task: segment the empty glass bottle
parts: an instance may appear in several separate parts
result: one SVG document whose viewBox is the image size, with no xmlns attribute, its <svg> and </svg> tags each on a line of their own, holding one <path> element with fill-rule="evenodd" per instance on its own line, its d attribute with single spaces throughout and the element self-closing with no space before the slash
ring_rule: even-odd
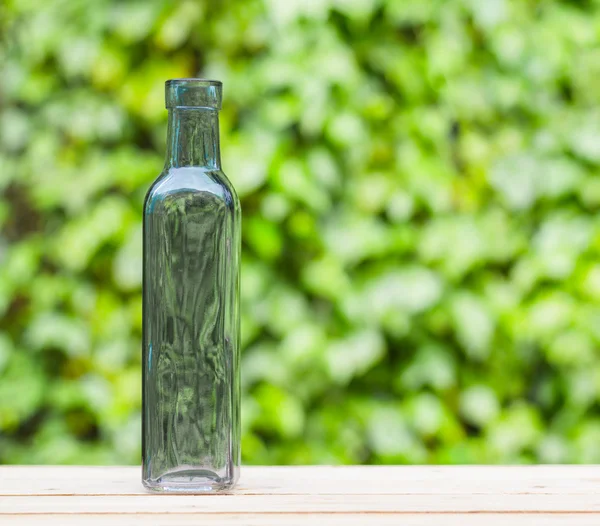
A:
<svg viewBox="0 0 600 526">
<path fill-rule="evenodd" d="M 166 104 L 169 114 L 166 163 L 163 171 L 148 192 L 144 206 L 143 308 L 143 421 L 142 428 L 143 483 L 147 488 L 159 491 L 204 492 L 217 491 L 231 487 L 238 479 L 240 459 L 239 288 L 240 234 L 241 211 L 238 199 L 232 186 L 221 169 L 219 140 L 218 113 L 221 106 L 222 88 L 221 82 L 197 79 L 175 79 L 166 82 Z"/>
</svg>

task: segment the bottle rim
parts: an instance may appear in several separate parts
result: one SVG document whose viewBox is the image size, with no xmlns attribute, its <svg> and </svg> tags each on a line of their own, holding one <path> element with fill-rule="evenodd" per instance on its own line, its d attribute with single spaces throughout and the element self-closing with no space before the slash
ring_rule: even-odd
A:
<svg viewBox="0 0 600 526">
<path fill-rule="evenodd" d="M 199 87 L 218 86 L 222 86 L 222 82 L 217 80 L 198 78 L 175 78 L 167 80 L 165 84 L 168 86 L 179 85 L 195 86 Z"/>
<path fill-rule="evenodd" d="M 170 79 L 165 82 L 165 102 L 167 109 L 174 108 L 200 108 L 213 109 L 217 110 L 221 109 L 222 95 L 222 82 L 215 80 L 196 78 L 179 78 L 175 79 Z"/>
</svg>

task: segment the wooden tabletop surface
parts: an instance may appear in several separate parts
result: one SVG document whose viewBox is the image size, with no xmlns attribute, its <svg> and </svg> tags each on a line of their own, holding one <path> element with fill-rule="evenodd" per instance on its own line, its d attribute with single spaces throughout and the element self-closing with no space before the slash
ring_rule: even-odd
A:
<svg viewBox="0 0 600 526">
<path fill-rule="evenodd" d="M 139 467 L 0 466 L 0 525 L 42 524 L 49 525 L 171 525 L 230 525 L 283 526 L 307 524 L 313 526 L 376 526 L 380 525 L 423 526 L 466 526 L 529 525 L 600 526 L 600 466 L 513 466 L 507 467 L 463 466 L 281 467 L 243 467 L 241 479 L 236 489 L 228 493 L 213 495 L 177 495 L 149 494 L 141 487 Z"/>
</svg>

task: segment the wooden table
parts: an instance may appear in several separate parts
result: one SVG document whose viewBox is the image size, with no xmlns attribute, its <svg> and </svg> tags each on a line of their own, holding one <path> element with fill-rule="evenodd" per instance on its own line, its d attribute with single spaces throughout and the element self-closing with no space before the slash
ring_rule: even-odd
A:
<svg viewBox="0 0 600 526">
<path fill-rule="evenodd" d="M 466 526 L 529 525 L 600 526 L 600 466 L 468 467 L 243 467 L 239 486 L 231 493 L 214 495 L 170 495 L 145 493 L 140 482 L 140 469 L 136 467 L 32 467 L 0 466 L 0 525 L 42 524 L 49 525 L 172 525 L 235 525 L 278 526 L 300 525 L 323 526 L 375 526 L 379 525 L 424 526 Z"/>
</svg>

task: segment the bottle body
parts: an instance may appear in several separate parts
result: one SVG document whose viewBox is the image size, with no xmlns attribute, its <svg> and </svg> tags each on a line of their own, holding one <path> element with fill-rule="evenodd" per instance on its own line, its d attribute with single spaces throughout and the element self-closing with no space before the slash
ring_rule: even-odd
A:
<svg viewBox="0 0 600 526">
<path fill-rule="evenodd" d="M 144 206 L 143 369 L 143 416 L 142 420 L 143 482 L 147 488 L 160 491 L 199 492 L 217 491 L 231 487 L 239 476 L 240 450 L 239 305 L 240 209 L 236 194 L 217 163 L 207 157 L 207 150 L 219 150 L 211 141 L 218 141 L 218 128 L 215 137 L 213 108 L 194 108 L 176 109 L 169 135 L 175 132 L 179 135 L 170 139 L 174 145 L 164 171 L 148 191 Z"/>
</svg>

